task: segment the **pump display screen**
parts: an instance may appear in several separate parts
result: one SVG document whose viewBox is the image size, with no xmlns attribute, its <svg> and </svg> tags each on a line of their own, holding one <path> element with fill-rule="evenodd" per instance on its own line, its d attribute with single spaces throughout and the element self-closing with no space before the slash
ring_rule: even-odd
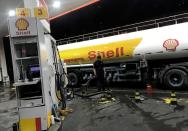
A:
<svg viewBox="0 0 188 131">
<path fill-rule="evenodd" d="M 30 70 L 32 72 L 40 72 L 40 68 L 38 67 L 31 67 Z"/>
<path fill-rule="evenodd" d="M 40 76 L 40 69 L 39 65 L 31 65 L 28 67 L 30 72 L 31 73 L 33 78 L 39 78 Z"/>
</svg>

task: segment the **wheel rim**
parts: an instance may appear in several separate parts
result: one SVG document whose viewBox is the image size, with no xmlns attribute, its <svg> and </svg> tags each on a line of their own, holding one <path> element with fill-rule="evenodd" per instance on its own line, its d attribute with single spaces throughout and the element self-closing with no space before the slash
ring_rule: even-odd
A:
<svg viewBox="0 0 188 131">
<path fill-rule="evenodd" d="M 75 77 L 74 76 L 70 76 L 71 85 L 75 85 L 76 81 Z"/>
<path fill-rule="evenodd" d="M 177 73 L 174 73 L 170 75 L 169 78 L 169 83 L 174 86 L 179 86 L 183 84 L 183 78 L 181 74 Z"/>
<path fill-rule="evenodd" d="M 69 81 L 69 85 L 74 86 L 76 86 L 78 83 L 77 75 L 74 73 L 69 73 L 68 76 Z"/>
</svg>

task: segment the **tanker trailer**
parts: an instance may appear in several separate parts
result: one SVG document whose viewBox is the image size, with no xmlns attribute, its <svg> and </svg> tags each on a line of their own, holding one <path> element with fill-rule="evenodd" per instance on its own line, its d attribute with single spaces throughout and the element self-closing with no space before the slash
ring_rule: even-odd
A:
<svg viewBox="0 0 188 131">
<path fill-rule="evenodd" d="M 103 60 L 105 64 L 105 77 L 108 82 L 141 82 L 145 84 L 151 81 L 156 81 L 161 84 L 166 88 L 167 87 L 173 89 L 187 88 L 188 86 L 188 23 L 182 23 L 178 24 L 166 26 L 134 32 L 106 37 L 89 40 L 62 45 L 59 45 L 58 48 L 60 53 L 60 57 L 67 63 L 68 74 L 72 85 L 76 86 L 90 79 L 93 75 L 93 63 L 97 55 L 101 55 Z"/>
</svg>

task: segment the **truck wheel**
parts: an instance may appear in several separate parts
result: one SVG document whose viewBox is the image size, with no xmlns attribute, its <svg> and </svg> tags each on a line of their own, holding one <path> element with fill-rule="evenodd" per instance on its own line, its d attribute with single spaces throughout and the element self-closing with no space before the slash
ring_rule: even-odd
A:
<svg viewBox="0 0 188 131">
<path fill-rule="evenodd" d="M 172 69 L 168 71 L 167 71 L 164 76 L 164 82 L 165 86 L 166 86 L 172 89 L 181 89 L 187 87 L 188 87 L 188 76 L 186 72 L 180 69 Z"/>
<path fill-rule="evenodd" d="M 78 84 L 78 77 L 76 73 L 72 72 L 70 73 L 68 73 L 68 77 L 69 85 L 72 86 L 77 86 Z"/>
</svg>

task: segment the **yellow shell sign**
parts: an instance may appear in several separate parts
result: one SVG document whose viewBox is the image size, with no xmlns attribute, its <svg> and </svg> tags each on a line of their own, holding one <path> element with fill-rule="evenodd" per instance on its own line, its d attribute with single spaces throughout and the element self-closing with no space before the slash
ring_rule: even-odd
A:
<svg viewBox="0 0 188 131">
<path fill-rule="evenodd" d="M 47 8 L 43 7 L 37 7 L 35 8 L 34 9 L 34 16 L 40 19 L 44 19 L 48 18 L 48 13 Z"/>
<path fill-rule="evenodd" d="M 26 8 L 16 8 L 16 16 L 21 17 L 30 17 L 30 9 Z"/>
<path fill-rule="evenodd" d="M 16 21 L 15 26 L 16 26 L 18 30 L 27 30 L 27 29 L 29 26 L 29 24 L 27 20 L 23 18 L 20 18 Z"/>
</svg>

